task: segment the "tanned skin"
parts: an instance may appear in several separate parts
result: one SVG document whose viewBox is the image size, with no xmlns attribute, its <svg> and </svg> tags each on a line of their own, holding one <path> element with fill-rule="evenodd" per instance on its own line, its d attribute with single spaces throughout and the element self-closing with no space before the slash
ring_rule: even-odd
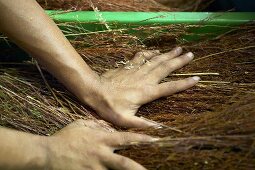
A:
<svg viewBox="0 0 255 170">
<path fill-rule="evenodd" d="M 103 119 L 115 125 L 130 128 L 132 127 L 143 128 L 155 125 L 150 122 L 135 116 L 136 112 L 142 105 L 157 99 L 163 97 L 185 90 L 195 85 L 199 81 L 199 77 L 195 77 L 177 81 L 162 83 L 159 82 L 166 77 L 172 72 L 191 62 L 194 57 L 192 53 L 182 54 L 182 49 L 179 47 L 167 53 L 162 54 L 158 51 L 145 51 L 137 53 L 129 63 L 129 69 L 125 67 L 111 70 L 100 76 L 95 73 L 85 62 L 72 46 L 52 20 L 46 15 L 44 11 L 35 0 L 0 0 L 0 31 L 6 35 L 32 56 L 45 68 L 69 89 L 81 102 L 94 108 Z M 79 120 L 71 124 L 57 133 L 50 137 L 46 137 L 34 135 L 2 128 L 0 128 L 0 169 L 50 169 L 59 170 L 66 169 L 70 170 L 91 169 L 101 170 L 110 168 L 112 169 L 137 170 L 144 169 L 142 166 L 129 159 L 113 153 L 113 150 L 122 146 L 130 142 L 141 141 L 145 142 L 155 140 L 148 136 L 137 134 L 116 132 L 112 133 L 102 131 L 91 122 Z"/>
</svg>

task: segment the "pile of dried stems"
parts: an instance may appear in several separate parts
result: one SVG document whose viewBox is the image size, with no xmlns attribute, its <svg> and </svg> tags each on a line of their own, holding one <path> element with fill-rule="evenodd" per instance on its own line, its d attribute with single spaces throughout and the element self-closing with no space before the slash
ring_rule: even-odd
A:
<svg viewBox="0 0 255 170">
<path fill-rule="evenodd" d="M 211 3 L 216 0 L 155 0 L 155 1 L 160 3 L 166 6 L 171 8 L 172 9 L 178 9 L 180 11 L 201 11 L 203 10 L 211 4 Z"/>
<path fill-rule="evenodd" d="M 201 11 L 203 10 L 215 0 L 120 0 L 65 0 L 37 0 L 41 6 L 45 9 L 58 10 L 62 9 L 63 10 L 93 10 L 92 4 L 102 11 L 151 11 L 149 12 L 156 11 Z"/>
<path fill-rule="evenodd" d="M 125 150 L 120 151 L 121 154 L 128 156 L 139 162 L 150 169 L 250 169 L 255 168 L 255 89 L 254 72 L 255 62 L 255 25 L 251 24 L 235 28 L 225 34 L 211 40 L 202 40 L 198 42 L 183 42 L 179 40 L 183 33 L 189 34 L 188 29 L 195 26 L 181 25 L 139 27 L 132 31 L 147 32 L 154 32 L 143 38 L 128 34 L 128 31 L 118 31 L 92 32 L 88 34 L 80 33 L 71 42 L 92 68 L 100 74 L 106 70 L 113 68 L 120 67 L 138 51 L 148 49 L 159 49 L 164 53 L 178 44 L 184 47 L 185 51 L 193 51 L 196 58 L 191 64 L 166 78 L 165 81 L 182 78 L 193 75 L 200 75 L 203 81 L 193 88 L 172 96 L 158 100 L 142 107 L 139 111 L 138 115 L 158 122 L 165 125 L 161 129 L 131 130 L 133 131 L 163 137 L 161 141 L 154 143 L 133 143 Z M 0 125 L 36 134 L 49 135 L 78 118 L 91 119 L 99 123 L 104 129 L 115 130 L 105 122 L 98 120 L 93 110 L 86 106 L 81 105 L 68 91 L 51 76 L 45 72 L 33 61 L 18 63 L 1 63 L 0 68 Z"/>
<path fill-rule="evenodd" d="M 58 9 L 67 10 L 93 10 L 92 4 L 100 10 L 103 11 L 173 11 L 175 10 L 156 2 L 153 0 L 101 0 L 52 0 L 37 0 L 41 6 L 45 9 Z"/>
</svg>

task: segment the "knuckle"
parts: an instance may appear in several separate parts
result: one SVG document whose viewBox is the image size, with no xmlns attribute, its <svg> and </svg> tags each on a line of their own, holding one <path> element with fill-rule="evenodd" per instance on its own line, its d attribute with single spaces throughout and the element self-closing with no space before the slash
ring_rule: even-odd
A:
<svg viewBox="0 0 255 170">
<path fill-rule="evenodd" d="M 105 153 L 110 152 L 111 152 L 110 148 L 108 148 L 105 146 L 100 146 L 97 153 L 97 159 L 102 160 L 104 160 L 106 155 Z"/>
<path fill-rule="evenodd" d="M 166 72 L 170 72 L 174 70 L 174 68 L 172 67 L 176 66 L 170 61 L 161 61 L 157 68 L 157 72 L 156 76 L 158 76 L 159 73 L 160 75 Z"/>
<path fill-rule="evenodd" d="M 137 52 L 135 55 L 135 57 L 139 57 L 144 53 L 140 52 Z"/>
<path fill-rule="evenodd" d="M 146 97 L 154 96 L 158 94 L 159 92 L 157 88 L 151 87 L 147 87 L 145 93 L 146 94 L 148 95 Z"/>
<path fill-rule="evenodd" d="M 158 54 L 160 54 L 160 50 L 153 50 L 153 53 Z"/>
<path fill-rule="evenodd" d="M 174 69 L 174 70 L 183 66 L 189 63 L 190 61 L 190 59 L 189 58 L 185 56 L 182 56 L 178 58 L 177 59 L 171 62 L 168 62 L 166 66 L 167 67 Z"/>
<path fill-rule="evenodd" d="M 127 132 L 126 135 L 128 137 L 129 141 L 133 141 L 136 142 L 137 140 L 137 142 L 146 140 L 148 137 L 147 135 L 137 133 Z"/>
<path fill-rule="evenodd" d="M 85 125 L 86 123 L 86 121 L 82 119 L 77 119 L 79 120 L 75 120 L 74 123 L 74 124 L 81 125 Z"/>
<path fill-rule="evenodd" d="M 172 63 L 170 62 L 161 62 L 160 66 L 164 68 L 163 69 L 166 67 L 168 67 L 172 65 Z"/>
<path fill-rule="evenodd" d="M 164 55 L 158 56 L 153 58 L 152 61 L 157 62 L 159 63 L 168 59 L 168 55 L 166 54 L 162 54 Z"/>
<path fill-rule="evenodd" d="M 151 53 L 148 51 L 141 51 L 135 54 L 137 55 L 135 56 L 139 57 L 143 57 Z"/>
<path fill-rule="evenodd" d="M 123 132 L 125 133 L 121 133 L 120 136 L 120 141 L 121 145 L 123 145 L 130 142 L 138 140 L 137 138 L 138 137 L 133 134 L 134 133 L 127 132 Z"/>
<path fill-rule="evenodd" d="M 161 88 L 158 88 L 156 92 L 155 93 L 154 92 L 153 99 L 158 99 L 165 96 L 165 90 Z"/>
<path fill-rule="evenodd" d="M 128 134 L 126 133 L 127 134 L 123 133 L 119 135 L 121 136 L 120 137 L 122 144 L 128 141 Z"/>
<path fill-rule="evenodd" d="M 89 155 L 93 155 L 92 156 L 97 158 L 99 156 L 98 152 L 99 153 L 97 149 L 90 149 L 92 150 L 88 150 L 87 152 Z M 98 147 L 97 146 L 97 148 L 98 148 Z"/>
<path fill-rule="evenodd" d="M 162 62 L 168 62 L 166 61 L 170 62 L 168 61 L 173 58 L 175 55 L 171 53 L 168 53 L 164 54 L 161 56 L 159 61 Z"/>
<path fill-rule="evenodd" d="M 105 156 L 101 153 L 104 153 L 105 148 L 100 144 L 95 148 L 91 148 L 93 149 L 88 150 L 88 154 L 92 156 L 96 159 L 99 159 L 104 157 Z"/>
<path fill-rule="evenodd" d="M 122 134 L 124 138 L 126 142 L 127 139 L 128 140 L 132 135 L 133 137 L 133 133 L 129 132 L 125 132 L 123 133 Z"/>
<path fill-rule="evenodd" d="M 161 54 L 159 50 L 149 50 L 151 51 L 147 51 L 148 56 L 156 56 Z"/>
<path fill-rule="evenodd" d="M 125 157 L 121 157 L 119 161 L 121 164 L 123 168 L 128 168 L 129 166 L 129 162 L 127 158 Z"/>
<path fill-rule="evenodd" d="M 98 124 L 94 121 L 90 120 L 88 120 L 84 122 L 86 125 L 86 126 L 93 127 L 97 127 Z"/>
<path fill-rule="evenodd" d="M 173 50 L 167 53 L 164 54 L 167 56 L 169 57 L 167 58 L 171 58 L 175 57 L 179 55 L 179 52 L 175 51 L 177 50 Z"/>
</svg>

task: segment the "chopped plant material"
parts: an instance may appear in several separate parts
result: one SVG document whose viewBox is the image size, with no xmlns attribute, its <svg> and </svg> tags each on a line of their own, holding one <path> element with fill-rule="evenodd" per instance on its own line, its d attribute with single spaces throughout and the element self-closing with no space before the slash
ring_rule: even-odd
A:
<svg viewBox="0 0 255 170">
<path fill-rule="evenodd" d="M 98 10 L 105 11 L 176 11 L 176 9 L 172 9 L 157 2 L 153 0 L 144 0 L 146 1 L 140 0 L 120 0 L 122 1 L 116 0 L 37 0 L 38 3 L 45 9 L 56 10 L 54 9 L 61 10 L 94 10 L 93 6 L 95 6 Z"/>
<path fill-rule="evenodd" d="M 155 1 L 164 5 L 171 8 L 178 9 L 180 11 L 201 11 L 205 9 L 213 2 L 216 0 L 155 0 Z"/>
<path fill-rule="evenodd" d="M 205 9 L 215 0 L 210 0 L 206 1 L 202 0 L 150 0 L 120 0 L 122 1 L 114 0 L 37 0 L 37 1 L 44 9 L 53 10 L 74 10 L 72 11 L 81 10 L 90 10 L 94 11 L 93 6 L 97 7 L 98 10 L 103 11 L 140 11 L 149 12 L 166 11 L 170 12 L 171 11 L 201 11 Z"/>
</svg>

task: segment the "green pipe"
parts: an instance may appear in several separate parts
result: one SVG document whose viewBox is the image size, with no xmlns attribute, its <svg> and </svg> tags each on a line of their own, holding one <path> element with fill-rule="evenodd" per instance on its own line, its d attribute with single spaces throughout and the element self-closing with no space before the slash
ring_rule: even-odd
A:
<svg viewBox="0 0 255 170">
<path fill-rule="evenodd" d="M 128 33 L 134 34 L 142 39 L 151 33 L 145 33 L 138 31 L 133 30 L 133 28 L 146 25 L 159 25 L 182 24 L 188 24 L 199 25 L 199 28 L 191 28 L 189 31 L 189 35 L 184 35 L 180 38 L 185 41 L 198 40 L 205 36 L 209 38 L 214 37 L 230 30 L 229 26 L 230 27 L 241 25 L 246 23 L 255 21 L 255 13 L 231 13 L 233 12 L 219 13 L 195 12 L 100 12 L 101 18 L 96 12 L 90 11 L 79 11 L 75 12 L 55 11 L 51 11 L 49 10 L 45 12 L 57 23 L 59 23 L 59 27 L 64 31 L 70 31 L 75 34 L 76 33 L 84 32 L 85 34 L 97 31 L 104 31 L 108 29 L 104 24 L 100 24 L 103 20 L 109 25 L 110 29 L 128 29 Z M 8 47 L 5 41 L 0 41 L 0 47 Z M 70 36 L 67 34 L 65 35 L 69 38 L 75 38 L 75 36 Z"/>
<path fill-rule="evenodd" d="M 107 21 L 105 22 L 112 23 L 117 22 L 123 24 L 132 24 L 145 25 L 159 23 L 164 25 L 169 24 L 182 24 L 180 23 L 189 24 L 196 24 L 201 21 L 205 23 L 226 25 L 227 24 L 240 24 L 251 21 L 255 20 L 255 12 L 241 13 L 232 13 L 228 12 L 222 13 L 195 12 L 194 12 L 100 12 L 101 16 Z M 53 19 L 58 21 L 65 22 L 99 22 L 98 17 L 95 12 L 91 11 L 87 11 L 67 12 L 67 13 L 59 11 L 46 11 Z"/>
<path fill-rule="evenodd" d="M 228 12 L 217 13 L 199 12 L 103 12 L 97 13 L 93 11 L 78 11 L 74 12 L 54 11 L 46 11 L 49 16 L 59 23 L 64 23 L 66 24 L 59 27 L 64 30 L 71 26 L 72 28 L 75 26 L 81 28 L 86 32 L 103 31 L 109 29 L 130 29 L 141 26 L 150 25 L 159 25 L 180 24 L 195 25 L 199 25 L 199 28 L 192 28 L 189 32 L 193 32 L 193 35 L 184 35 L 183 39 L 188 41 L 193 40 L 198 40 L 206 34 L 208 34 L 208 38 L 213 37 L 228 31 L 234 26 L 236 26 L 255 21 L 255 13 L 253 12 L 242 13 Z M 130 30 L 129 33 L 138 35 L 143 36 L 147 36 L 140 32 L 138 34 L 135 30 Z M 103 22 L 107 23 L 108 28 L 103 24 L 99 24 Z"/>
</svg>

